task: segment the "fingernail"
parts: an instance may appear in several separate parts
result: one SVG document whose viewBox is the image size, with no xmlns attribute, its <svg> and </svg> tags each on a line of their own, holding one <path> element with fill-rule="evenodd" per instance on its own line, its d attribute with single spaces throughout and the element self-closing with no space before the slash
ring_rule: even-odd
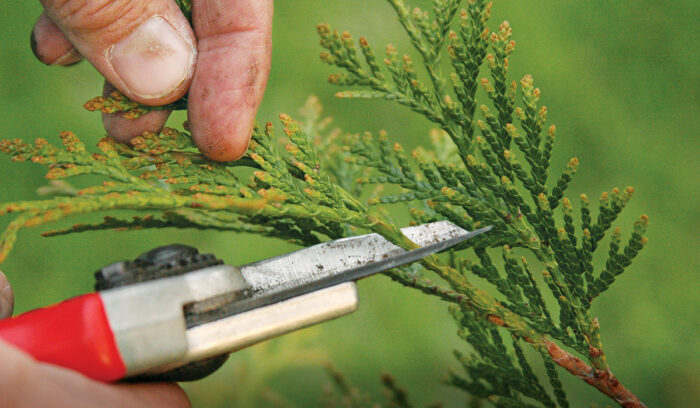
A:
<svg viewBox="0 0 700 408">
<path fill-rule="evenodd" d="M 12 315 L 14 303 L 14 297 L 12 289 L 5 275 L 0 271 L 0 319 L 8 317 Z"/>
<path fill-rule="evenodd" d="M 61 56 L 49 65 L 56 66 L 62 66 L 67 67 L 72 66 L 78 63 L 82 60 L 82 56 L 75 48 L 73 48 Z"/>
<path fill-rule="evenodd" d="M 42 60 L 42 59 L 38 53 L 37 48 L 37 42 L 35 32 L 33 29 L 30 36 L 30 43 L 31 49 L 33 53 L 37 59 Z"/>
<path fill-rule="evenodd" d="M 71 46 L 67 47 L 70 48 L 62 55 L 57 58 L 53 61 L 47 60 L 45 56 L 41 55 L 38 50 L 38 43 L 35 30 L 32 30 L 30 38 L 30 43 L 31 49 L 36 58 L 43 63 L 50 66 L 62 66 L 66 67 L 74 65 L 78 63 L 82 60 L 82 56 L 76 49 Z"/>
<path fill-rule="evenodd" d="M 114 70 L 131 92 L 143 98 L 157 98 L 167 95 L 180 85 L 188 76 L 192 68 L 195 56 L 195 49 L 174 27 L 161 17 L 156 16 L 145 22 L 133 32 L 112 47 L 109 57 Z"/>
</svg>

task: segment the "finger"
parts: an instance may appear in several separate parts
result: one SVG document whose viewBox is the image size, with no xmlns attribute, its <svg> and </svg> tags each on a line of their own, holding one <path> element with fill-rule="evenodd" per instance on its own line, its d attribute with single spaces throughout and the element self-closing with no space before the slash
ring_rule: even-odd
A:
<svg viewBox="0 0 700 408">
<path fill-rule="evenodd" d="M 191 407 L 189 399 L 183 389 L 174 383 L 157 383 L 155 384 L 125 384 L 117 385 L 118 392 L 124 395 L 128 395 L 130 399 L 141 404 L 144 407 L 162 407 L 166 408 L 177 407 Z M 130 403 L 125 406 L 133 406 Z"/>
<path fill-rule="evenodd" d="M 14 296 L 12 288 L 6 276 L 0 270 L 0 319 L 6 318 L 11 316 L 13 312 L 14 302 Z"/>
<path fill-rule="evenodd" d="M 165 124 L 171 112 L 165 110 L 163 111 L 153 111 L 146 114 L 135 119 L 129 119 L 122 117 L 119 113 L 109 114 L 102 114 L 102 119 L 104 127 L 108 135 L 124 143 L 137 136 L 141 135 L 146 132 L 158 133 Z M 105 81 L 103 89 L 103 96 L 107 96 L 112 93 L 115 89 L 112 85 Z"/>
<path fill-rule="evenodd" d="M 188 117 L 194 141 L 202 152 L 212 159 L 222 161 L 237 159 L 244 154 L 250 139 L 256 112 L 262 100 L 270 68 L 271 46 L 271 35 L 273 4 L 272 0 L 194 0 L 192 14 L 194 28 L 198 39 L 198 62 L 188 98 Z"/>
<path fill-rule="evenodd" d="M 0 406 L 22 408 L 51 406 L 56 407 L 87 408 L 96 407 L 105 408 L 130 407 L 183 408 L 190 407 L 189 401 L 183 390 L 174 384 L 157 383 L 153 384 L 127 384 L 113 385 L 96 382 L 70 370 L 37 362 L 16 348 L 0 341 Z"/>
<path fill-rule="evenodd" d="M 42 13 L 37 20 L 32 31 L 30 41 L 31 48 L 34 54 L 39 61 L 47 65 L 67 66 L 75 64 L 80 61 L 82 57 L 56 25 L 49 18 L 46 13 Z"/>
<path fill-rule="evenodd" d="M 127 0 L 41 0 L 47 15 L 61 30 L 73 46 L 100 71 L 104 78 L 131 99 L 146 104 L 157 105 L 169 103 L 181 97 L 187 90 L 194 68 L 196 56 L 196 40 L 187 20 L 173 0 L 153 0 L 149 1 Z"/>
</svg>

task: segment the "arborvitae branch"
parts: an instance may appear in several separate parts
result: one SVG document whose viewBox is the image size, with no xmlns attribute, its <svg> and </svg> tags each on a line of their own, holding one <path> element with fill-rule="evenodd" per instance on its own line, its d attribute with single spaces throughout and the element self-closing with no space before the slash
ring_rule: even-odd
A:
<svg viewBox="0 0 700 408">
<path fill-rule="evenodd" d="M 248 154 L 238 162 L 214 163 L 199 153 L 187 132 L 165 128 L 161 134 L 144 134 L 126 145 L 104 138 L 92 153 L 70 132 L 61 133 L 63 148 L 39 138 L 31 145 L 18 140 L 0 142 L 0 150 L 18 160 L 48 166 L 47 177 L 52 180 L 89 175 L 101 176 L 102 182 L 77 190 L 64 183 L 43 190 L 57 195 L 46 199 L 0 204 L 0 215 L 15 215 L 0 239 L 0 263 L 5 259 L 22 228 L 42 225 L 80 214 L 108 211 L 106 221 L 45 233 L 49 236 L 103 229 L 194 228 L 248 232 L 277 237 L 304 245 L 355 234 L 362 230 L 375 231 L 406 250 L 416 247 L 386 215 L 408 206 L 410 214 L 418 223 L 446 219 L 469 230 L 491 224 L 494 230 L 459 247 L 446 261 L 431 255 L 415 265 L 387 272 L 392 280 L 448 302 L 461 338 L 471 346 L 472 354 L 456 353 L 465 374 L 450 374 L 449 383 L 496 407 L 569 406 L 555 364 L 583 380 L 626 407 L 642 407 L 642 403 L 613 376 L 602 348 L 598 320 L 588 313 L 593 300 L 613 284 L 646 244 L 647 217 L 642 215 L 623 249 L 620 229 L 613 231 L 604 268 L 595 272 L 592 256 L 633 193 L 632 188 L 602 194 L 595 223 L 587 196 L 581 196 L 580 220 L 574 220 L 575 207 L 564 195 L 579 165 L 573 158 L 556 181 L 551 183 L 551 161 L 555 135 L 555 125 L 547 125 L 547 108 L 539 104 L 541 93 L 530 74 L 515 82 L 507 74 L 515 47 L 511 25 L 503 21 L 493 33 L 488 28 L 491 4 L 481 0 L 468 0 L 460 12 L 458 0 L 432 0 L 432 11 L 411 8 L 402 0 L 389 0 L 426 70 L 416 69 L 417 62 L 388 45 L 382 65 L 366 37 L 355 41 L 350 33 L 332 30 L 328 24 L 318 25 L 323 61 L 343 71 L 329 77 L 330 82 L 351 88 L 336 95 L 348 98 L 381 98 L 407 106 L 440 127 L 432 133 L 433 149 L 419 148 L 409 154 L 385 133 L 350 135 L 330 129 L 315 98 L 305 107 L 303 123 L 281 114 L 286 143 L 279 146 L 271 124 L 256 127 Z M 146 107 L 115 93 L 109 97 L 92 99 L 87 108 L 134 118 L 151 110 L 185 108 L 186 99 L 164 107 Z M 521 348 L 521 342 L 531 345 L 542 357 L 554 398 L 545 391 Z M 332 375 L 348 406 L 367 406 L 367 399 L 336 374 Z M 392 406 L 407 407 L 405 393 L 388 378 L 384 380 Z M 115 218 L 117 210 L 143 211 L 145 215 L 129 219 Z M 477 83 L 485 89 L 487 101 L 477 101 Z M 439 64 L 443 51 L 448 54 L 451 64 Z M 490 77 L 483 78 L 481 67 L 486 60 Z M 513 338 L 513 349 L 506 347 L 504 334 Z M 548 309 L 548 301 L 555 301 L 559 311 Z M 474 119 L 477 103 L 481 108 L 481 119 Z M 188 12 L 189 1 L 177 2 Z M 379 185 L 370 195 L 369 184 Z M 542 273 L 543 285 L 533 274 Z M 471 282 L 471 273 L 483 279 Z M 528 256 L 540 263 L 530 265 Z"/>
</svg>

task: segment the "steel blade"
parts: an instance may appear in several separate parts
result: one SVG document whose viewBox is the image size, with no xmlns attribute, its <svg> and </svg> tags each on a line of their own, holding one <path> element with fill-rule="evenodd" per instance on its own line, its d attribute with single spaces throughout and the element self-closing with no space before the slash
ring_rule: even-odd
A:
<svg viewBox="0 0 700 408">
<path fill-rule="evenodd" d="M 371 234 L 328 242 L 288 254 L 239 267 L 244 278 L 251 287 L 242 298 L 229 299 L 220 297 L 208 300 L 201 310 L 187 316 L 187 352 L 177 365 L 161 367 L 159 372 L 177 367 L 188 362 L 197 361 L 233 351 L 269 338 L 350 313 L 356 309 L 358 302 L 356 284 L 348 282 L 415 261 L 427 255 L 446 249 L 474 236 L 489 231 L 491 227 L 469 232 L 455 226 L 448 222 L 439 222 L 401 229 L 404 234 L 422 247 L 411 251 L 406 251 L 392 244 L 377 234 Z"/>
<path fill-rule="evenodd" d="M 251 298 L 268 297 L 273 294 L 285 292 L 284 298 L 289 298 L 291 291 L 301 294 L 348 281 L 357 279 L 415 261 L 433 253 L 441 251 L 492 228 L 488 227 L 469 232 L 447 221 L 441 221 L 432 223 L 403 228 L 402 232 L 410 239 L 422 247 L 412 251 L 407 251 L 391 243 L 376 233 L 331 241 L 290 253 L 239 267 L 247 283 L 251 285 Z"/>
<path fill-rule="evenodd" d="M 376 234 L 370 234 L 331 241 L 290 253 L 239 267 L 240 271 L 249 287 L 242 299 L 236 296 L 232 299 L 217 299 L 213 302 L 208 302 L 200 308 L 207 309 L 189 313 L 187 323 L 188 328 L 206 324 L 248 311 L 312 293 L 358 279 L 421 259 L 427 255 L 444 250 L 474 236 L 489 231 L 491 226 L 470 232 L 445 221 L 401 229 L 406 236 L 421 247 L 411 251 L 406 251 Z"/>
</svg>

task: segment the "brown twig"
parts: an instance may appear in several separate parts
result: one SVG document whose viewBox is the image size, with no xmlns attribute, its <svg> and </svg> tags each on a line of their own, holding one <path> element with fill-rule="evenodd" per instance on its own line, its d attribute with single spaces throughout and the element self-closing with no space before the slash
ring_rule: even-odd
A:
<svg viewBox="0 0 700 408">
<path fill-rule="evenodd" d="M 625 408 L 646 408 L 646 405 L 640 401 L 638 397 L 625 387 L 613 374 L 609 369 L 605 370 L 596 369 L 561 348 L 553 342 L 546 339 L 543 339 L 547 352 L 554 362 L 585 382 L 593 386 Z"/>
</svg>

